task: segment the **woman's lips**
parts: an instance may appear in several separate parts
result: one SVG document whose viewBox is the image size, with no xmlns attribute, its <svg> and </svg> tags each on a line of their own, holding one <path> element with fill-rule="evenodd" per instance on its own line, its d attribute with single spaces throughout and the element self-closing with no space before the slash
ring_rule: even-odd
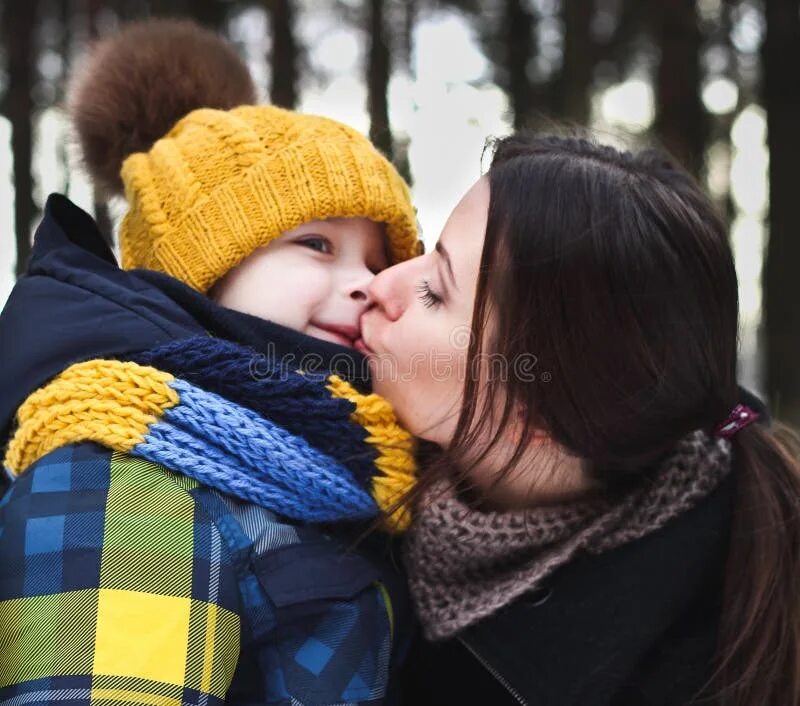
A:
<svg viewBox="0 0 800 706">
<path fill-rule="evenodd" d="M 363 338 L 358 338 L 354 343 L 354 348 L 358 351 L 364 355 L 370 355 L 374 353 L 365 343 Z"/>
<path fill-rule="evenodd" d="M 361 330 L 353 346 L 358 352 L 364 355 L 372 355 L 376 352 L 370 348 L 368 341 L 369 337 L 368 325 L 367 327 L 366 323 L 371 310 L 368 310 L 361 314 Z"/>
<path fill-rule="evenodd" d="M 358 327 L 345 325 L 324 324 L 316 322 L 311 322 L 314 327 L 327 334 L 326 339 L 339 344 L 350 348 L 354 347 L 355 341 L 360 338 L 360 331 Z"/>
<path fill-rule="evenodd" d="M 368 342 L 369 338 L 368 328 L 365 324 L 366 315 L 362 315 L 361 322 L 361 330 L 358 338 L 354 343 L 354 347 L 360 352 L 365 355 L 374 355 L 375 351 L 370 346 Z"/>
</svg>

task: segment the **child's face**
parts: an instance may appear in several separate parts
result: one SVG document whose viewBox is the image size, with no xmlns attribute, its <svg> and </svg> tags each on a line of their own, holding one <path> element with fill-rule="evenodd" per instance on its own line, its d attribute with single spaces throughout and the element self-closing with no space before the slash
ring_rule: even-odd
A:
<svg viewBox="0 0 800 706">
<path fill-rule="evenodd" d="M 268 245 L 257 250 L 222 278 L 214 288 L 212 297 L 223 306 L 289 327 L 320 339 L 351 347 L 360 334 L 360 316 L 371 302 L 367 290 L 375 274 L 389 265 L 383 226 L 365 218 L 335 218 L 322 221 L 311 221 L 283 234 Z"/>
</svg>

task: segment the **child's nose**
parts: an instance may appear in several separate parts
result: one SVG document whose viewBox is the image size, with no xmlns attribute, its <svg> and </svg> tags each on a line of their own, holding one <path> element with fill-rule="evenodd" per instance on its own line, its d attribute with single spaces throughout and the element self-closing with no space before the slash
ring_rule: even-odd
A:
<svg viewBox="0 0 800 706">
<path fill-rule="evenodd" d="M 372 302 L 369 292 L 369 288 L 375 276 L 370 270 L 364 268 L 359 271 L 354 273 L 349 279 L 347 285 L 347 293 L 350 298 L 360 303 L 368 305 Z"/>
</svg>

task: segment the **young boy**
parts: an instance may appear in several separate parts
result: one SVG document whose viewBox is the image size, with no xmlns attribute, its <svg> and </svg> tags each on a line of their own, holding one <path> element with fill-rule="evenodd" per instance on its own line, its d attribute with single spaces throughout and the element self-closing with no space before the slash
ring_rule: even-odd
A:
<svg viewBox="0 0 800 706">
<path fill-rule="evenodd" d="M 123 270 L 119 268 L 91 218 L 60 195 L 49 198 L 26 277 L 14 289 L 0 320 L 0 443 L 13 484 L 0 503 L 0 703 L 213 704 L 376 704 L 393 702 L 392 678 L 401 654 L 407 624 L 404 583 L 374 553 L 348 551 L 356 521 L 373 521 L 412 483 L 411 441 L 383 400 L 359 387 L 360 358 L 350 349 L 359 336 L 359 316 L 369 304 L 367 287 L 374 272 L 417 253 L 415 220 L 407 187 L 392 167 L 361 134 L 332 120 L 252 104 L 254 91 L 245 67 L 219 39 L 187 23 L 153 21 L 132 26 L 99 45 L 71 91 L 71 113 L 87 165 L 98 187 L 125 192 L 128 208 L 119 233 Z M 387 526 L 401 530 L 409 519 L 402 509 L 387 514 Z"/>
</svg>

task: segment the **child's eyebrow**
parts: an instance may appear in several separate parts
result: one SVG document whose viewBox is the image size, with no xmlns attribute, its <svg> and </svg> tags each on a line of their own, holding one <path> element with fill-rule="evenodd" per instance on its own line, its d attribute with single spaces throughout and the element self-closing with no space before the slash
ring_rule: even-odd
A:
<svg viewBox="0 0 800 706">
<path fill-rule="evenodd" d="M 458 290 L 458 286 L 456 282 L 449 253 L 447 251 L 440 241 L 436 242 L 435 249 L 445 261 L 452 283 L 456 290 Z"/>
</svg>

